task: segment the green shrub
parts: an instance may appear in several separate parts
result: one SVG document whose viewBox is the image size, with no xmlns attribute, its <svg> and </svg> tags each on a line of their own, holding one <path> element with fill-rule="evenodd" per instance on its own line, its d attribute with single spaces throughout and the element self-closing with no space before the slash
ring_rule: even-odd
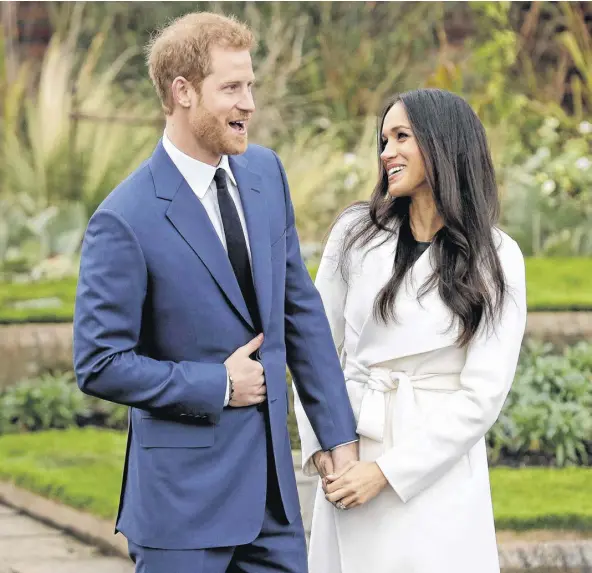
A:
<svg viewBox="0 0 592 573">
<path fill-rule="evenodd" d="M 69 373 L 58 375 L 44 375 L 39 378 L 25 381 L 9 388 L 0 398 L 0 409 L 2 413 L 2 431 L 33 431 L 54 428 L 62 429 L 75 425 L 77 415 L 85 410 L 83 396 L 73 383 L 73 376 Z"/>
<path fill-rule="evenodd" d="M 582 341 L 572 346 L 566 347 L 564 351 L 564 357 L 568 360 L 572 367 L 583 372 L 592 373 L 592 344 Z"/>
<path fill-rule="evenodd" d="M 520 459 L 530 455 L 544 459 L 556 466 L 589 463 L 589 449 L 592 443 L 592 345 L 583 342 L 573 347 L 565 349 L 562 355 L 552 354 L 552 346 L 529 342 L 524 347 L 512 389 L 499 419 L 489 434 L 490 458 L 494 462 L 508 456 Z"/>
<path fill-rule="evenodd" d="M 0 397 L 0 434 L 8 433 L 54 429 L 63 429 L 76 426 L 94 425 L 116 429 L 123 429 L 127 427 L 127 407 L 84 395 L 76 385 L 72 372 L 53 374 L 46 374 L 38 378 L 23 381 L 7 389 Z"/>
</svg>

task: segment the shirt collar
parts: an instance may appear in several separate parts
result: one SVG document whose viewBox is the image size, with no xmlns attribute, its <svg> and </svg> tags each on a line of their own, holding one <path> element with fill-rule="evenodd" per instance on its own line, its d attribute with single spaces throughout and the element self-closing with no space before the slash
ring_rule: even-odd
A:
<svg viewBox="0 0 592 573">
<path fill-rule="evenodd" d="M 218 168 L 222 168 L 235 186 L 238 186 L 230 167 L 227 155 L 222 156 L 219 165 L 215 167 L 195 159 L 187 155 L 177 148 L 170 140 L 165 132 L 163 135 L 163 147 L 179 171 L 196 195 L 201 199 L 203 199 L 213 180 L 215 173 Z"/>
</svg>

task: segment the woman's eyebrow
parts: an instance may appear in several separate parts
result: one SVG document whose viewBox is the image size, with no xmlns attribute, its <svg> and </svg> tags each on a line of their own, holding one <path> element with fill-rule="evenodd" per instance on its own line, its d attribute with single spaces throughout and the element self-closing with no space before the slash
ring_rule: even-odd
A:
<svg viewBox="0 0 592 573">
<path fill-rule="evenodd" d="M 397 131 L 399 129 L 406 129 L 410 130 L 411 128 L 407 126 L 403 125 L 398 125 L 400 126 L 395 126 L 389 129 L 386 133 L 393 133 Z M 382 134 L 384 138 L 385 135 L 385 132 L 383 130 Z"/>
</svg>

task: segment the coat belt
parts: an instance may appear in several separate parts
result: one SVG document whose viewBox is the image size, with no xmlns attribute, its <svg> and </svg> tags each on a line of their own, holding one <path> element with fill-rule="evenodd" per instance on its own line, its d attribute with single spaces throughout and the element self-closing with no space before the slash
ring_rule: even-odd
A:
<svg viewBox="0 0 592 573">
<path fill-rule="evenodd" d="M 437 391 L 455 391 L 461 388 L 459 374 L 431 374 L 411 375 L 407 373 L 382 367 L 367 367 L 348 359 L 344 372 L 348 386 L 351 382 L 363 386 L 362 398 L 359 410 L 357 429 L 358 434 L 379 442 L 383 442 L 386 416 L 386 403 L 385 394 L 396 390 L 395 407 L 393 414 L 394 422 L 399 417 L 406 417 L 415 407 L 414 390 Z"/>
</svg>

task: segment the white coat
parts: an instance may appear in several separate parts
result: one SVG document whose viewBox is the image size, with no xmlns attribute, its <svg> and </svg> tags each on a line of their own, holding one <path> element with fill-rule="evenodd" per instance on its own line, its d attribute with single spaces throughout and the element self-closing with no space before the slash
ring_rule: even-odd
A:
<svg viewBox="0 0 592 573">
<path fill-rule="evenodd" d="M 434 269 L 429 247 L 415 263 L 395 302 L 397 320 L 386 325 L 374 318 L 372 310 L 375 297 L 392 274 L 397 235 L 375 249 L 352 249 L 349 278 L 345 283 L 337 266 L 339 248 L 352 222 L 352 215 L 345 215 L 333 229 L 322 258 L 316 280 L 343 365 L 348 393 L 357 419 L 361 460 L 376 461 L 390 484 L 379 495 L 365 505 L 345 511 L 336 509 L 325 498 L 319 482 L 314 508 L 309 553 L 310 573 L 498 573 L 499 569 L 484 436 L 497 419 L 513 381 L 526 321 L 526 302 L 524 260 L 517 243 L 496 228 L 494 237 L 509 290 L 496 331 L 481 326 L 468 347 L 460 348 L 455 341 L 459 331 L 456 321 L 449 329 L 452 315 L 434 288 L 418 302 L 417 291 Z M 302 447 L 303 470 L 309 475 L 316 473 L 311 456 L 321 448 L 295 392 L 295 406 Z M 384 235 L 372 242 L 371 247 L 383 241 Z"/>
</svg>

